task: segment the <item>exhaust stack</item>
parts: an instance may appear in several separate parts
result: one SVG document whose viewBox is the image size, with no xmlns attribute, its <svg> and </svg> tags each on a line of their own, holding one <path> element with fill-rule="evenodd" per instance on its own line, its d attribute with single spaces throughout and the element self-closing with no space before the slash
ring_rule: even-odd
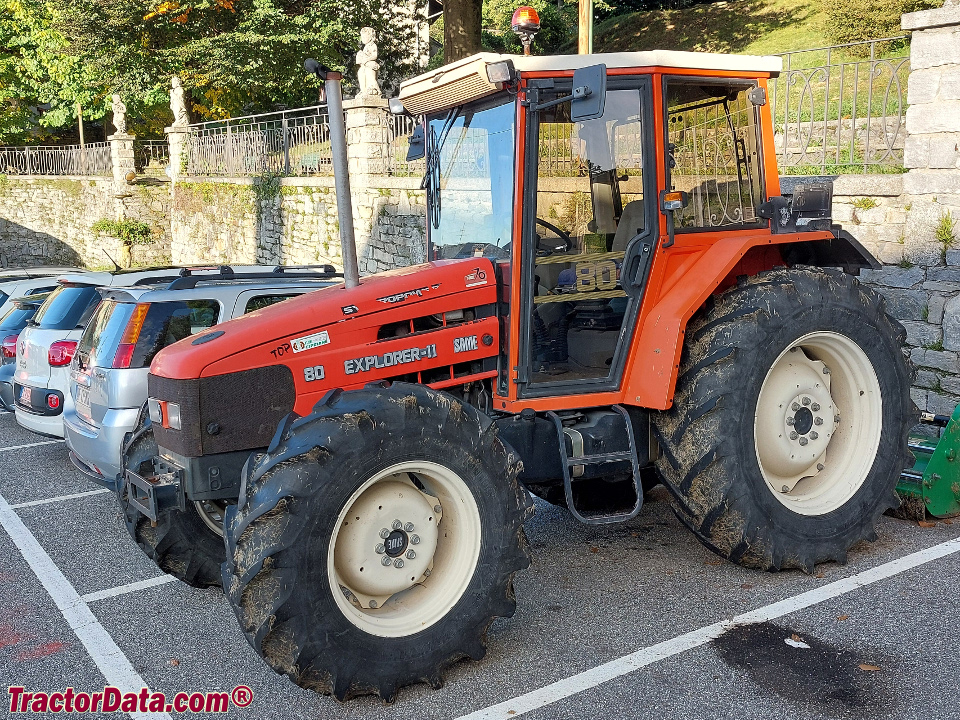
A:
<svg viewBox="0 0 960 720">
<path fill-rule="evenodd" d="M 307 72 L 314 74 L 324 82 L 324 93 L 328 106 L 332 158 L 335 180 L 335 188 L 338 210 L 339 229 L 345 285 L 348 289 L 359 285 L 359 273 L 353 221 L 352 204 L 346 144 L 346 135 L 341 86 L 342 74 L 326 67 L 311 58 L 304 61 L 304 67 Z"/>
</svg>

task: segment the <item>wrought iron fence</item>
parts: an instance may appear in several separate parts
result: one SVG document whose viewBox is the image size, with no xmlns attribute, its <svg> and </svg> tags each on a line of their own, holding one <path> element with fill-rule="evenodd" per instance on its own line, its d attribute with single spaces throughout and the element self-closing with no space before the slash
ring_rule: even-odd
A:
<svg viewBox="0 0 960 720">
<path fill-rule="evenodd" d="M 311 107 L 202 123 L 191 125 L 185 171 L 190 176 L 248 176 L 272 173 L 287 175 L 332 175 L 332 158 L 327 108 L 325 104 Z"/>
<path fill-rule="evenodd" d="M 167 167 L 170 161 L 169 156 L 169 146 L 167 140 L 136 140 L 134 144 L 135 152 L 135 168 L 137 173 L 154 176 L 165 176 Z"/>
<path fill-rule="evenodd" d="M 112 176 L 112 165 L 110 143 L 100 142 L 81 145 L 61 146 L 40 146 L 0 147 L 0 173 L 11 175 L 61 175 Z"/>
<path fill-rule="evenodd" d="M 388 171 L 390 175 L 399 177 L 422 176 L 425 171 L 425 160 L 422 159 L 408 162 L 406 159 L 409 146 L 408 138 L 423 121 L 422 117 L 411 117 L 407 115 L 394 115 L 390 114 L 388 138 L 390 151 L 388 158 Z"/>
<path fill-rule="evenodd" d="M 910 69 L 905 35 L 864 42 L 783 53 L 784 68 L 780 76 L 770 83 L 771 106 L 776 134 L 776 147 L 781 172 L 785 174 L 828 174 L 902 171 L 905 128 L 907 77 Z"/>
</svg>

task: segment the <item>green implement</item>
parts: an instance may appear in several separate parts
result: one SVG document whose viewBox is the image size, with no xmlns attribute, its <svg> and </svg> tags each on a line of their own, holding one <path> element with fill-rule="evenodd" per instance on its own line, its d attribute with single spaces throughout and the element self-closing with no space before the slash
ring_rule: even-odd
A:
<svg viewBox="0 0 960 720">
<path fill-rule="evenodd" d="M 929 438 L 910 436 L 909 447 L 916 460 L 914 467 L 903 471 L 897 490 L 903 502 L 899 514 L 910 519 L 921 520 L 928 514 L 933 517 L 944 518 L 960 515 L 960 421 L 960 405 L 950 416 L 921 413 L 920 422 L 944 428 L 939 441 Z"/>
</svg>

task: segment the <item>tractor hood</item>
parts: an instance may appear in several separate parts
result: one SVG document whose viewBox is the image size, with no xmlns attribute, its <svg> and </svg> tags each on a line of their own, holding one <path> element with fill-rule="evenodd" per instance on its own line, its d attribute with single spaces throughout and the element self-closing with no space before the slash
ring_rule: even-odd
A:
<svg viewBox="0 0 960 720">
<path fill-rule="evenodd" d="M 309 360 L 311 368 L 327 362 L 331 355 L 337 358 L 333 366 L 325 369 L 326 377 L 342 375 L 347 361 L 381 353 L 371 346 L 395 345 L 401 337 L 427 335 L 443 327 L 479 319 L 476 307 L 490 306 L 490 311 L 478 313 L 492 317 L 496 294 L 493 266 L 485 257 L 462 260 L 437 261 L 362 278 L 358 287 L 347 289 L 341 284 L 318 290 L 221 324 L 211 330 L 176 343 L 159 352 L 151 366 L 151 375 L 172 379 L 194 379 L 280 364 L 289 365 L 297 377 Z"/>
</svg>

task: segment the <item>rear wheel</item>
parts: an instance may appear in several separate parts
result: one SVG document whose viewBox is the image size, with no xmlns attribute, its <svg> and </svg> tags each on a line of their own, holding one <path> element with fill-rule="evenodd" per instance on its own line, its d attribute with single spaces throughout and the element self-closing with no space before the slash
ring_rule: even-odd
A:
<svg viewBox="0 0 960 720">
<path fill-rule="evenodd" d="M 517 482 L 518 460 L 500 440 L 489 420 L 451 397 L 420 386 L 396 384 L 389 388 L 371 388 L 332 395 L 308 417 L 287 424 L 279 441 L 249 472 L 240 507 L 227 509 L 226 535 L 229 557 L 224 566 L 224 587 L 248 640 L 273 668 L 305 687 L 343 699 L 370 692 L 391 701 L 399 687 L 422 680 L 439 687 L 445 667 L 464 657 L 479 659 L 485 652 L 485 632 L 495 616 L 510 617 L 514 611 L 513 574 L 529 564 L 522 524 L 530 506 L 526 495 Z"/>
<path fill-rule="evenodd" d="M 655 433 L 663 451 L 657 466 L 675 498 L 679 517 L 715 552 L 743 565 L 762 569 L 801 568 L 810 571 L 816 563 L 831 560 L 844 562 L 848 548 L 861 539 L 875 539 L 875 523 L 882 511 L 900 504 L 894 491 L 901 469 L 910 463 L 906 435 L 918 416 L 909 395 L 912 371 L 901 349 L 906 332 L 884 312 L 883 299 L 841 272 L 808 268 L 776 269 L 741 281 L 738 286 L 716 298 L 689 324 L 673 408 L 654 417 Z"/>
<path fill-rule="evenodd" d="M 161 570 L 195 587 L 221 586 L 220 566 L 224 558 L 224 549 L 222 525 L 223 506 L 209 501 L 187 504 L 186 512 L 175 509 L 159 512 L 156 525 L 128 503 L 125 483 L 121 483 L 120 501 L 124 512 L 126 526 L 131 536 L 144 553 L 154 561 Z M 127 438 L 121 457 L 124 471 L 128 468 L 146 476 L 153 473 L 153 460 L 158 451 L 149 417 L 143 410 L 135 432 Z"/>
</svg>

